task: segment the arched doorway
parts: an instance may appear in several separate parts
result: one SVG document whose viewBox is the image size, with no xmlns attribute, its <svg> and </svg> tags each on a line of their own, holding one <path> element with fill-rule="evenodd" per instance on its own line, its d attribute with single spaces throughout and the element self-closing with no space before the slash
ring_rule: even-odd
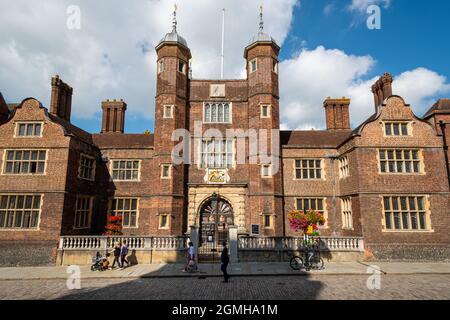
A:
<svg viewBox="0 0 450 320">
<path fill-rule="evenodd" d="M 223 248 L 222 244 L 224 241 L 228 242 L 228 228 L 230 225 L 234 225 L 234 219 L 233 210 L 229 202 L 216 194 L 214 194 L 204 202 L 200 208 L 199 253 L 199 260 L 208 261 L 218 259 Z"/>
</svg>

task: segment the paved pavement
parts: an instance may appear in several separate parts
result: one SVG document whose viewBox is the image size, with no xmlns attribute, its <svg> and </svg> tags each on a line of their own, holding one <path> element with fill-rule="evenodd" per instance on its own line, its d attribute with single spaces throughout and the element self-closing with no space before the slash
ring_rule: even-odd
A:
<svg viewBox="0 0 450 320">
<path fill-rule="evenodd" d="M 382 274 L 450 274 L 450 263 L 423 263 L 401 262 L 374 262 L 370 264 L 366 263 L 351 262 L 333 263 L 326 263 L 324 270 L 316 270 L 308 272 L 291 270 L 288 263 L 243 263 L 229 264 L 229 273 L 235 276 L 271 276 L 294 275 L 363 275 L 374 272 L 370 265 L 376 266 Z M 218 264 L 201 264 L 198 273 L 182 273 L 184 265 L 178 264 L 153 264 L 151 265 L 136 265 L 128 268 L 103 271 L 90 271 L 89 266 L 80 266 L 81 277 L 89 279 L 122 278 L 132 278 L 193 277 L 195 278 L 199 276 L 212 277 L 221 275 L 220 269 Z M 66 279 L 71 271 L 66 266 L 58 267 L 14 267 L 0 268 L 0 280 L 21 280 Z"/>
<path fill-rule="evenodd" d="M 229 283 L 222 283 L 220 278 L 215 277 L 165 278 L 135 278 L 81 279 L 80 289 L 68 290 L 65 279 L 43 280 L 6 280 L 0 281 L 0 299 L 58 299 L 95 300 L 99 299 L 158 300 L 162 299 L 197 300 L 213 300 L 217 299 L 232 300 L 271 300 L 273 305 L 274 300 L 351 299 L 357 300 L 366 299 L 400 300 L 405 299 L 450 299 L 450 275 L 446 274 L 398 275 L 380 275 L 379 287 L 367 287 L 368 275 L 316 275 L 299 276 L 276 276 L 232 277 Z"/>
</svg>

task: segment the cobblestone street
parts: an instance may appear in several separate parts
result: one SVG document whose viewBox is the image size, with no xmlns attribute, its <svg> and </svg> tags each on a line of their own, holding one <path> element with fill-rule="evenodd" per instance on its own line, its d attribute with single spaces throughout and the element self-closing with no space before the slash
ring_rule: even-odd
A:
<svg viewBox="0 0 450 320">
<path fill-rule="evenodd" d="M 277 276 L 255 277 L 233 277 L 230 283 L 221 283 L 221 277 L 208 277 L 204 279 L 194 278 L 158 278 L 136 279 L 86 279 L 81 281 L 81 290 L 67 290 L 66 280 L 0 280 L 0 299 L 188 299 L 197 300 L 220 299 L 314 299 L 450 299 L 450 275 L 381 275 L 381 290 L 368 290 L 366 283 L 369 276 L 357 275 L 315 275 L 311 276 Z"/>
</svg>

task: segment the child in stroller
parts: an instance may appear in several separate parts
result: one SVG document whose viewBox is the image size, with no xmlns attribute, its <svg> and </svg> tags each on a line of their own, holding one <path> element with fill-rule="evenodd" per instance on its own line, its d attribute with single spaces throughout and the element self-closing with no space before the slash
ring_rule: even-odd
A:
<svg viewBox="0 0 450 320">
<path fill-rule="evenodd" d="M 94 271 L 98 270 L 99 271 L 103 271 L 109 269 L 109 264 L 108 257 L 111 255 L 108 253 L 107 252 L 106 257 L 102 257 L 100 253 L 101 252 L 97 252 L 95 257 L 93 257 L 92 261 L 91 270 Z"/>
<path fill-rule="evenodd" d="M 187 256 L 187 264 L 183 270 L 181 271 L 186 272 L 198 272 L 198 266 L 196 260 L 195 251 L 194 246 L 192 242 L 189 242 L 189 244 Z"/>
</svg>

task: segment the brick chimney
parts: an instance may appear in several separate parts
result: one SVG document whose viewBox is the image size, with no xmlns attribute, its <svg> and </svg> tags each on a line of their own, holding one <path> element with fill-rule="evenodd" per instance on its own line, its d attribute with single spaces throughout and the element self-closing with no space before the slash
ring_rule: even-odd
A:
<svg viewBox="0 0 450 320">
<path fill-rule="evenodd" d="M 68 85 L 61 80 L 57 74 L 52 79 L 51 84 L 52 88 L 51 97 L 50 109 L 50 113 L 59 117 L 69 122 L 70 122 L 71 111 L 72 97 L 73 89 Z"/>
<path fill-rule="evenodd" d="M 376 114 L 378 111 L 380 106 L 381 106 L 385 99 L 392 95 L 392 86 L 393 78 L 391 74 L 389 73 L 384 73 L 384 75 L 379 78 L 372 87 L 372 92 L 374 96 L 374 100 L 375 110 Z"/>
<path fill-rule="evenodd" d="M 8 119 L 9 115 L 9 110 L 8 106 L 5 101 L 3 97 L 1 91 L 0 94 L 0 123 L 2 123 L 6 121 Z"/>
<path fill-rule="evenodd" d="M 350 129 L 350 120 L 349 111 L 350 99 L 344 97 L 340 99 L 336 99 L 328 98 L 324 101 L 324 105 L 326 117 L 327 130 L 346 130 Z"/>
<path fill-rule="evenodd" d="M 103 112 L 102 121 L 102 126 L 101 133 L 110 133 L 108 132 L 124 133 L 125 113 L 127 104 L 122 100 L 124 99 L 119 100 L 113 99 L 115 100 L 111 100 L 107 100 L 102 102 L 102 108 Z"/>
</svg>

